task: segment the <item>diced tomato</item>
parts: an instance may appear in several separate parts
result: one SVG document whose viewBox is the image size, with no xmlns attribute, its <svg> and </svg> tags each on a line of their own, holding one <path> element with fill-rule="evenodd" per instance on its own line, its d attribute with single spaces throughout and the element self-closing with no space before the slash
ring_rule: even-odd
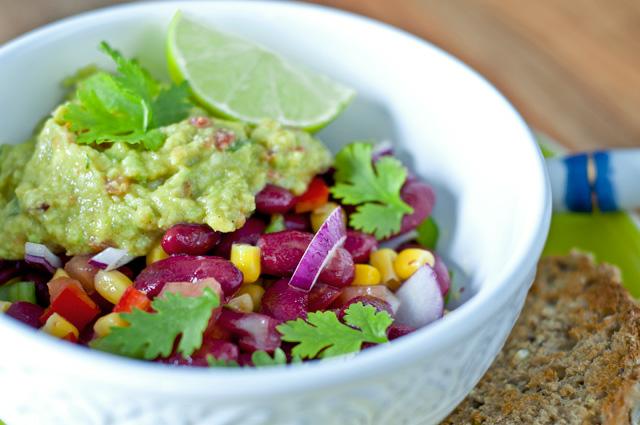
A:
<svg viewBox="0 0 640 425">
<path fill-rule="evenodd" d="M 316 177 L 310 183 L 306 192 L 298 197 L 295 207 L 295 212 L 300 213 L 309 212 L 327 203 L 329 196 L 329 189 L 328 187 L 321 178 Z"/>
<path fill-rule="evenodd" d="M 117 305 L 114 307 L 113 312 L 124 312 L 129 313 L 135 308 L 139 309 L 143 311 L 150 311 L 151 307 L 151 302 L 147 296 L 142 292 L 131 286 L 126 289 Z"/>
<path fill-rule="evenodd" d="M 83 289 L 78 287 L 73 284 L 69 284 L 52 300 L 51 307 L 53 311 L 59 314 L 74 325 L 80 332 L 100 313 L 100 309 L 90 297 L 85 293 Z"/>
</svg>

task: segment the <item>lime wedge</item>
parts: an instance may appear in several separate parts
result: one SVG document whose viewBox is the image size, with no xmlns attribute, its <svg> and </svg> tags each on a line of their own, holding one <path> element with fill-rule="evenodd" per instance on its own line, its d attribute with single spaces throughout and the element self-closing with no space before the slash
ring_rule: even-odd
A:
<svg viewBox="0 0 640 425">
<path fill-rule="evenodd" d="M 230 118 L 256 123 L 265 118 L 271 118 L 287 126 L 316 130 L 327 124 L 343 110 L 354 95 L 354 91 L 328 78 L 291 63 L 276 54 L 245 40 L 219 31 L 211 27 L 191 19 L 178 12 L 170 24 L 167 43 L 169 68 L 172 78 L 179 82 L 187 79 L 196 98 L 214 113 Z"/>
</svg>

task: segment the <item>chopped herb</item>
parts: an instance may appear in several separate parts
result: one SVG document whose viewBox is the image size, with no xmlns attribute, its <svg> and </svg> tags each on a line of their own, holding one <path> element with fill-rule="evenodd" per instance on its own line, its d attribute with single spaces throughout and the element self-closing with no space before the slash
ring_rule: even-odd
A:
<svg viewBox="0 0 640 425">
<path fill-rule="evenodd" d="M 102 41 L 100 48 L 113 59 L 117 66 L 117 75 L 112 75 L 105 72 L 97 72 L 78 82 L 75 99 L 68 104 L 67 109 L 63 113 L 62 118 L 77 135 L 76 142 L 80 144 L 119 142 L 134 144 L 142 144 L 146 149 L 156 150 L 164 143 L 165 136 L 159 127 L 176 122 L 186 117 L 191 106 L 188 97 L 188 86 L 184 83 L 178 86 L 164 87 L 152 78 L 150 74 L 134 60 L 126 59 L 117 51 L 113 49 L 106 43 Z"/>
<path fill-rule="evenodd" d="M 218 359 L 213 356 L 214 355 L 209 354 L 206 358 L 209 367 L 240 367 L 237 361 L 231 360 Z"/>
<path fill-rule="evenodd" d="M 277 348 L 274 352 L 273 358 L 266 352 L 261 350 L 255 351 L 252 355 L 252 361 L 254 366 L 259 367 L 268 366 L 283 365 L 287 363 L 286 355 L 281 348 Z"/>
<path fill-rule="evenodd" d="M 355 228 L 375 235 L 379 240 L 399 232 L 403 215 L 413 213 L 413 208 L 403 201 L 400 195 L 400 191 L 406 179 L 407 172 L 403 165 L 395 158 L 386 155 L 372 165 L 372 144 L 358 142 L 347 145 L 335 156 L 335 186 L 330 190 L 334 197 L 341 199 L 343 204 L 352 205 L 357 205 L 356 212 L 350 215 L 350 225 Z"/>
<path fill-rule="evenodd" d="M 269 225 L 265 228 L 265 233 L 273 233 L 285 230 L 286 228 L 283 215 L 279 214 L 273 214 L 270 221 Z"/>
<path fill-rule="evenodd" d="M 108 335 L 93 341 L 90 346 L 101 350 L 134 358 L 153 359 L 170 355 L 174 346 L 176 339 L 181 336 L 176 350 L 184 356 L 189 356 L 202 345 L 202 336 L 214 308 L 219 306 L 220 301 L 218 296 L 207 287 L 202 295 L 197 297 L 187 297 L 180 294 L 168 292 L 162 297 L 156 298 L 152 303 L 153 312 L 145 312 L 135 308 L 131 313 L 121 313 L 121 317 L 128 323 L 129 327 L 114 327 Z"/>
<path fill-rule="evenodd" d="M 333 311 L 314 312 L 309 313 L 306 320 L 300 319 L 283 323 L 277 327 L 284 341 L 298 343 L 293 349 L 292 354 L 301 358 L 323 358 L 351 353 L 360 351 L 363 343 L 383 343 L 388 342 L 386 331 L 393 321 L 390 315 L 385 312 L 379 312 L 373 307 L 359 302 L 351 305 L 345 312 L 344 323 L 340 322 Z"/>
<path fill-rule="evenodd" d="M 417 238 L 416 238 L 419 244 L 426 248 L 435 249 L 439 236 L 439 228 L 433 217 L 428 217 L 416 229 L 418 234 Z"/>
</svg>

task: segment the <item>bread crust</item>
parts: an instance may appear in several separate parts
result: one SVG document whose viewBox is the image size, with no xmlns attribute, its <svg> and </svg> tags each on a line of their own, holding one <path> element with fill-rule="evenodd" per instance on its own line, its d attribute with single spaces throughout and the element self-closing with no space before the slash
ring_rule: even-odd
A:
<svg viewBox="0 0 640 425">
<path fill-rule="evenodd" d="M 499 356 L 478 385 L 442 424 L 625 424 L 638 423 L 640 396 L 640 308 L 620 284 L 620 274 L 617 268 L 605 264 L 596 266 L 592 258 L 583 254 L 573 253 L 569 256 L 544 258 L 539 264 L 537 275 L 519 319 Z"/>
</svg>

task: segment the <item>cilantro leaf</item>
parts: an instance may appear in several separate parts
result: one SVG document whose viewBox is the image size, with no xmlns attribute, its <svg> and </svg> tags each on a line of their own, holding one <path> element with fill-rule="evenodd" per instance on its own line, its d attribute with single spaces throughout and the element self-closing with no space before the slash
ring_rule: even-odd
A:
<svg viewBox="0 0 640 425">
<path fill-rule="evenodd" d="M 161 146 L 165 137 L 159 127 L 179 121 L 187 116 L 191 106 L 188 87 L 186 83 L 176 86 L 164 87 L 152 78 L 148 71 L 141 67 L 137 61 L 125 58 L 121 53 L 102 41 L 100 48 L 113 59 L 117 67 L 117 73 L 114 75 L 104 72 L 95 73 L 77 84 L 76 99 L 69 104 L 61 119 L 69 124 L 70 129 L 78 134 L 76 141 L 81 144 L 115 142 L 122 142 L 132 144 L 142 144 L 146 149 L 155 150 Z"/>
<path fill-rule="evenodd" d="M 266 352 L 261 350 L 255 351 L 252 355 L 251 359 L 255 367 L 272 366 L 279 365 L 283 365 L 287 363 L 287 358 L 285 353 L 281 348 L 277 348 L 274 352 L 273 358 Z"/>
<path fill-rule="evenodd" d="M 373 306 L 365 305 L 359 302 L 351 305 L 345 313 L 344 319 L 345 323 L 340 322 L 333 311 L 315 312 L 309 313 L 306 320 L 300 319 L 286 322 L 278 326 L 277 330 L 281 333 L 283 341 L 299 343 L 292 349 L 292 354 L 301 358 L 323 358 L 351 353 L 360 351 L 363 343 L 383 343 L 388 342 L 386 331 L 393 321 L 390 315 L 385 312 L 378 312 Z"/>
<path fill-rule="evenodd" d="M 209 353 L 206 358 L 209 367 L 240 367 L 240 366 L 237 361 L 233 360 L 230 360 L 218 359 Z"/>
<path fill-rule="evenodd" d="M 411 206 L 404 202 L 400 195 L 400 191 L 406 179 L 407 171 L 396 158 L 385 156 L 372 164 L 372 145 L 368 143 L 356 142 L 345 146 L 335 157 L 335 186 L 330 189 L 334 197 L 341 199 L 343 204 L 352 205 L 358 205 L 356 212 L 350 215 L 350 224 L 355 228 L 373 234 L 379 239 L 390 236 L 400 230 L 402 217 L 413 212 Z"/>
<path fill-rule="evenodd" d="M 122 87 L 141 98 L 142 101 L 146 103 L 147 108 L 150 109 L 152 100 L 157 94 L 159 89 L 158 84 L 151 76 L 148 71 L 142 68 L 135 60 L 127 59 L 118 51 L 114 49 L 104 41 L 100 43 L 100 49 L 111 57 L 116 64 L 118 74 L 114 78 Z"/>
<path fill-rule="evenodd" d="M 135 308 L 131 313 L 121 313 L 122 319 L 129 323 L 129 327 L 118 327 L 112 328 L 111 333 L 92 342 L 91 346 L 100 350 L 135 358 L 154 359 L 160 356 L 165 357 L 171 354 L 176 338 L 181 337 L 176 350 L 184 356 L 189 356 L 202 345 L 202 336 L 214 308 L 219 306 L 220 301 L 218 296 L 214 292 L 207 288 L 200 297 L 186 297 L 180 294 L 168 293 L 161 298 L 156 298 L 151 304 L 154 312 L 145 312 Z"/>
<path fill-rule="evenodd" d="M 273 214 L 271 217 L 270 223 L 268 225 L 265 229 L 265 233 L 273 233 L 281 231 L 286 230 L 286 228 L 284 218 L 282 214 Z"/>
<path fill-rule="evenodd" d="M 433 217 L 428 217 L 418 226 L 416 230 L 418 235 L 416 239 L 418 243 L 426 248 L 435 249 L 439 236 L 439 228 Z"/>
<path fill-rule="evenodd" d="M 100 143 L 107 141 L 141 137 L 144 133 L 144 113 L 142 105 L 137 97 L 121 89 L 119 85 L 110 75 L 103 73 L 97 73 L 79 85 L 77 96 L 78 102 L 70 103 L 62 119 L 70 123 L 71 130 L 78 132 L 77 143 L 89 143 L 93 142 Z"/>
<path fill-rule="evenodd" d="M 188 116 L 190 110 L 193 106 L 189 100 L 189 87 L 188 82 L 184 81 L 177 85 L 173 85 L 166 89 L 161 90 L 157 97 L 152 104 L 153 117 L 152 126 L 157 127 L 164 126 L 178 122 Z"/>
</svg>

